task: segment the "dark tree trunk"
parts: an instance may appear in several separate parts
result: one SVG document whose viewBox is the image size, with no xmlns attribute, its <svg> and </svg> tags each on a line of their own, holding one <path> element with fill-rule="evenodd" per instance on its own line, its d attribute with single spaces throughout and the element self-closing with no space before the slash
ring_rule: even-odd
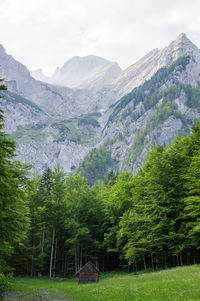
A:
<svg viewBox="0 0 200 301">
<path fill-rule="evenodd" d="M 183 265 L 182 253 L 181 251 L 179 256 L 180 258 L 180 265 L 183 266 Z"/>
<path fill-rule="evenodd" d="M 179 261 L 178 256 L 177 254 L 176 257 L 177 267 L 179 265 Z"/>
<path fill-rule="evenodd" d="M 102 272 L 106 271 L 105 270 L 105 258 L 103 254 L 102 267 Z"/>
<path fill-rule="evenodd" d="M 169 268 L 168 267 L 167 262 L 167 256 L 165 252 L 165 269 Z"/>
<path fill-rule="evenodd" d="M 33 242 L 32 250 L 31 263 L 31 265 L 30 276 L 33 277 L 35 273 L 34 270 L 34 260 L 35 250 L 35 246 Z"/>
<path fill-rule="evenodd" d="M 158 270 L 158 259 L 156 255 L 155 260 L 156 265 L 155 269 Z"/>
<path fill-rule="evenodd" d="M 147 268 L 146 265 L 146 261 L 144 253 L 143 255 L 143 260 L 144 268 L 145 272 Z"/>
<path fill-rule="evenodd" d="M 151 260 L 152 270 L 154 271 L 155 270 L 154 263 L 153 254 L 151 254 Z"/>
<path fill-rule="evenodd" d="M 135 258 L 135 269 L 134 274 L 137 275 L 137 260 Z"/>
</svg>

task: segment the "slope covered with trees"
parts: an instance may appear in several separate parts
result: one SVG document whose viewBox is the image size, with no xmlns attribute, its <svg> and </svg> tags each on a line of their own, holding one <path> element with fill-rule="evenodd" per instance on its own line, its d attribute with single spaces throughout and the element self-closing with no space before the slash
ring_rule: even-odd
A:
<svg viewBox="0 0 200 301">
<path fill-rule="evenodd" d="M 146 269 L 150 267 L 154 269 L 199 262 L 200 212 L 199 178 L 200 138 L 200 123 L 196 124 L 190 135 L 185 138 L 176 138 L 172 145 L 168 148 L 157 146 L 155 150 L 151 150 L 148 160 L 135 177 L 127 171 L 117 175 L 113 172 L 109 173 L 106 180 L 97 182 L 92 187 L 88 186 L 86 179 L 79 174 L 73 174 L 66 177 L 59 166 L 52 171 L 48 167 L 41 177 L 29 180 L 24 178 L 24 169 L 8 158 L 13 154 L 14 146 L 3 133 L 1 141 L 1 207 L 1 266 L 2 272 L 7 273 L 7 266 L 14 268 L 14 273 L 35 276 L 64 276 L 76 272 L 87 260 L 92 259 L 101 270 L 117 268 L 123 266 Z"/>
<path fill-rule="evenodd" d="M 109 110 L 107 122 L 102 131 L 102 138 L 99 144 L 100 146 L 95 149 L 95 153 L 100 153 L 100 149 L 103 148 L 110 153 L 111 160 L 106 162 L 106 167 L 98 175 L 98 179 L 105 179 L 108 170 L 112 169 L 117 170 L 129 170 L 135 174 L 145 161 L 151 144 L 155 147 L 159 144 L 166 145 L 170 144 L 176 135 L 185 136 L 190 132 L 191 125 L 195 125 L 195 121 L 199 119 L 200 108 L 199 95 L 199 82 L 194 84 L 191 79 L 188 79 L 188 74 L 193 74 L 191 70 L 196 58 L 189 53 L 185 53 L 176 60 L 170 65 L 159 69 L 151 78 L 138 87 L 134 88 L 130 93 L 124 96 L 111 106 Z M 83 175 L 87 177 L 89 183 L 93 182 L 92 178 L 97 166 L 93 164 L 95 159 L 91 151 L 81 163 L 80 167 Z M 90 166 L 89 173 L 86 166 Z M 102 160 L 102 168 L 104 163 Z"/>
<path fill-rule="evenodd" d="M 15 144 L 3 131 L 3 111 L 0 115 L 0 269 L 0 293 L 6 288 L 6 278 L 11 272 L 16 275 L 45 276 L 51 277 L 73 274 L 88 260 L 92 260 L 101 271 L 118 268 L 125 268 L 137 270 L 150 268 L 154 270 L 171 266 L 196 263 L 200 260 L 199 246 L 200 228 L 200 191 L 199 187 L 200 153 L 200 121 L 193 126 L 190 134 L 184 138 L 176 137 L 172 144 L 167 148 L 160 145 L 150 151 L 148 160 L 135 176 L 127 171 L 117 174 L 111 170 L 103 181 L 96 181 L 98 173 L 103 172 L 111 156 L 103 147 L 100 152 L 94 151 L 92 157 L 96 172 L 89 187 L 86 178 L 76 172 L 67 176 L 59 165 L 53 170 L 47 167 L 41 176 L 33 178 L 27 177 L 28 167 L 14 160 Z M 89 162 L 86 167 L 89 172 L 90 166 Z M 100 162 L 104 162 L 103 170 Z M 188 86 L 188 93 L 192 92 Z M 198 89 L 194 95 L 198 96 Z M 1 89 L 7 88 L 2 85 Z"/>
</svg>

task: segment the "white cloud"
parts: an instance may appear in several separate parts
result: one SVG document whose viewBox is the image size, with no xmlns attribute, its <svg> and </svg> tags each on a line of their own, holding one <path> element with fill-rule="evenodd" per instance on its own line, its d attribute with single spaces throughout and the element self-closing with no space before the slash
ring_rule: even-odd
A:
<svg viewBox="0 0 200 301">
<path fill-rule="evenodd" d="M 196 0 L 170 0 L 166 1 L 152 0 L 68 0 L 0 0 L 1 5 L 0 18 L 0 43 L 3 44 L 7 51 L 11 54 L 18 60 L 26 65 L 31 69 L 42 67 L 48 73 L 53 72 L 57 65 L 61 66 L 66 60 L 75 55 L 87 55 L 92 53 L 118 62 L 123 68 L 133 63 L 143 55 L 154 48 L 163 47 L 182 32 L 186 32 L 193 42 L 200 46 L 200 37 L 199 33 L 200 23 L 199 15 L 200 7 L 200 1 Z"/>
</svg>

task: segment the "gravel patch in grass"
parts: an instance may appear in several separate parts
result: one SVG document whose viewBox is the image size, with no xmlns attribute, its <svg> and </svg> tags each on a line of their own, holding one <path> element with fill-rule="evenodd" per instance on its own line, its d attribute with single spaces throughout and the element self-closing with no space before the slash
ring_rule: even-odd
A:
<svg viewBox="0 0 200 301">
<path fill-rule="evenodd" d="M 50 292 L 47 290 L 41 290 L 39 291 L 33 291 L 31 294 L 30 292 L 27 296 L 27 293 L 22 291 L 20 292 L 7 292 L 4 297 L 5 299 L 5 301 L 39 301 L 64 301 L 62 300 L 68 301 L 72 301 L 72 299 L 67 295 L 62 294 L 61 292 L 57 290 L 54 292 Z"/>
</svg>

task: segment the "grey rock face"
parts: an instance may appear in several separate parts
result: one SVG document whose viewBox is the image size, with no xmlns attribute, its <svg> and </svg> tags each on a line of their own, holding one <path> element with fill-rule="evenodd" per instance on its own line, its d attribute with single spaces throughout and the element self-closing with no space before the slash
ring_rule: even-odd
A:
<svg viewBox="0 0 200 301">
<path fill-rule="evenodd" d="M 80 87 L 84 89 L 89 85 L 90 81 L 93 81 L 93 76 L 95 81 L 99 81 L 99 86 L 101 79 L 98 77 L 103 78 L 103 81 L 107 83 L 111 79 L 115 78 L 121 70 L 118 65 L 109 72 L 103 69 L 107 68 L 111 68 L 112 63 L 108 60 L 92 55 L 84 57 L 80 57 L 76 56 L 67 61 L 60 69 L 58 67 L 51 79 L 51 83 L 62 86 L 66 86 L 71 88 L 75 88 Z M 90 87 L 92 87 L 92 82 Z"/>
<path fill-rule="evenodd" d="M 30 73 L 26 67 L 22 64 L 17 62 L 11 55 L 7 55 L 2 45 L 0 45 L 0 78 L 4 78 L 7 81 L 15 81 L 16 83 L 15 90 L 14 92 L 18 91 L 16 90 L 20 91 L 24 85 L 30 81 Z"/>
<path fill-rule="evenodd" d="M 195 106 L 189 105 L 188 98 L 184 89 L 189 85 L 195 88 L 198 84 L 200 56 L 195 58 L 191 53 L 190 59 L 177 65 L 166 78 L 162 77 L 164 82 L 158 80 L 151 83 L 156 85 L 157 93 L 165 92 L 157 101 L 154 105 L 150 105 L 146 104 L 146 110 L 142 100 L 133 97 L 124 105 L 122 100 L 113 107 L 114 118 L 109 119 L 103 133 L 103 142 L 107 141 L 110 137 L 114 141 L 111 146 L 112 156 L 115 160 L 120 159 L 118 165 L 120 169 L 127 168 L 135 173 L 146 160 L 151 143 L 155 146 L 158 144 L 168 145 L 178 133 L 182 135 L 190 131 L 190 127 L 196 120 L 200 118 L 200 110 L 199 103 Z M 181 89 L 177 98 L 176 93 L 169 94 L 170 88 L 177 89 Z M 144 90 L 144 95 L 149 95 L 149 102 L 151 96 L 148 92 L 148 90 Z M 121 105 L 121 109 L 117 111 L 118 105 Z M 195 50 L 194 55 L 200 53 Z M 136 105 L 136 100 L 138 104 Z"/>
<path fill-rule="evenodd" d="M 43 142 L 35 141 L 33 140 L 26 143 L 22 143 L 17 146 L 17 154 L 18 154 L 17 158 L 22 161 L 28 162 L 34 164 L 32 171 L 38 173 L 42 173 L 45 167 L 49 167 L 53 169 L 59 163 L 63 168 L 66 173 L 71 172 L 75 167 L 79 165 L 91 148 L 87 147 L 71 142 L 59 143 L 55 141 L 51 141 Z"/>
<path fill-rule="evenodd" d="M 5 127 L 5 131 L 10 134 L 16 131 L 20 126 L 23 127 L 27 125 L 34 125 L 38 123 L 39 122 L 44 121 L 47 119 L 47 115 L 43 112 L 40 111 L 33 107 L 26 104 L 20 103 L 15 103 L 11 101 L 3 99 L 2 98 L 1 107 L 2 107 L 4 111 Z"/>
<path fill-rule="evenodd" d="M 34 171 L 41 173 L 46 166 L 53 168 L 58 162 L 67 173 L 74 169 L 92 149 L 100 146 L 110 141 L 107 145 L 116 164 L 116 168 L 128 168 L 135 173 L 145 161 L 152 142 L 154 146 L 160 144 L 168 145 L 176 134 L 183 134 L 188 131 L 194 120 L 200 118 L 200 108 L 188 105 L 187 96 L 183 87 L 179 94 L 170 99 L 170 103 L 168 104 L 166 99 L 162 94 L 154 105 L 149 106 L 142 101 L 133 97 L 127 104 L 125 99 L 119 100 L 121 96 L 125 95 L 137 86 L 141 85 L 153 76 L 157 70 L 164 66 L 169 66 L 181 55 L 187 53 L 191 56 L 184 68 L 176 69 L 167 77 L 163 83 L 159 83 L 156 89 L 160 93 L 175 85 L 199 87 L 200 50 L 182 34 L 167 47 L 160 50 L 156 49 L 152 51 L 139 61 L 122 72 L 117 64 L 94 56 L 83 58 L 76 57 L 70 60 L 59 70 L 54 74 L 54 81 L 60 84 L 67 78 L 71 80 L 71 86 L 78 84 L 79 88 L 69 88 L 38 81 L 31 76 L 27 68 L 5 53 L 4 47 L 0 46 L 0 77 L 5 77 L 7 86 L 13 94 L 0 100 L 6 121 L 6 131 L 12 134 L 17 141 L 17 150 L 18 158 L 25 162 L 34 164 Z M 160 108 L 172 103 L 171 113 L 155 125 L 155 116 L 160 116 Z M 145 92 L 150 100 L 151 94 L 149 88 Z M 120 110 L 116 111 L 118 104 L 122 104 Z M 115 112 L 115 118 L 111 118 Z"/>
<path fill-rule="evenodd" d="M 114 79 L 118 77 L 122 70 L 121 69 L 117 63 L 111 63 L 102 68 L 86 81 L 82 83 L 79 87 L 79 88 L 91 90 L 91 91 L 96 92 L 100 90 L 110 84 L 111 84 Z"/>
</svg>

